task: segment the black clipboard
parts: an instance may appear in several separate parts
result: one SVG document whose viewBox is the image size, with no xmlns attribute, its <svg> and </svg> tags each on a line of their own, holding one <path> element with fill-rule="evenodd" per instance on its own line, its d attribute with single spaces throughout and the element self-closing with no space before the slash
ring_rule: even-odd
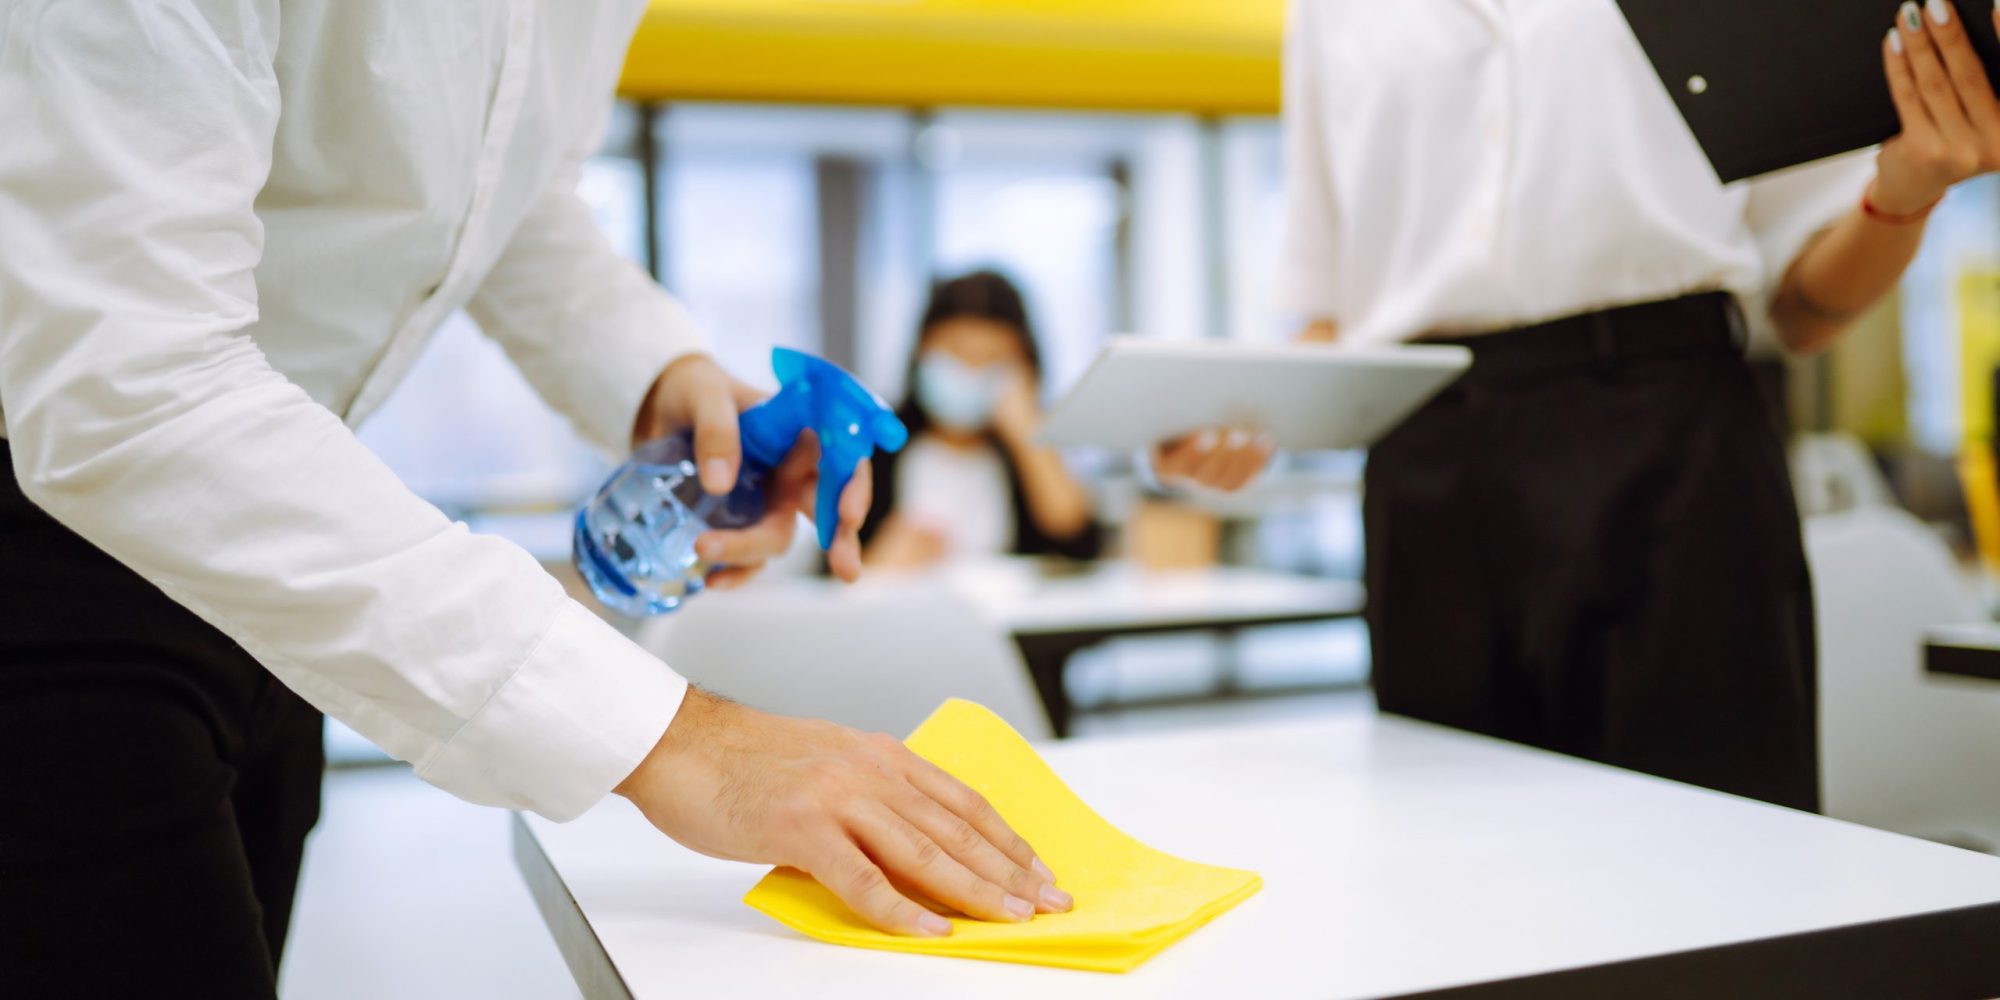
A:
<svg viewBox="0 0 2000 1000">
<path fill-rule="evenodd" d="M 1901 132 L 1882 67 L 1881 47 L 1901 8 L 1899 0 L 1617 0 L 1631 28 L 1722 181 L 1731 182 L 1871 146 Z M 1951 0 L 1994 80 L 2000 80 L 2000 45 L 1988 0 Z"/>
</svg>

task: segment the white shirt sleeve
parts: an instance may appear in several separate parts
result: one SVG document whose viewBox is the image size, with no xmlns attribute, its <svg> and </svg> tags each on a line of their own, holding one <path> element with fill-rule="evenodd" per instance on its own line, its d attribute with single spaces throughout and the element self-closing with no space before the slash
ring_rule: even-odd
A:
<svg viewBox="0 0 2000 1000">
<path fill-rule="evenodd" d="M 662 371 L 679 356 L 705 350 L 706 342 L 684 308 L 632 261 L 617 252 L 599 230 L 588 206 L 577 196 L 578 156 L 544 190 L 467 308 L 485 333 L 499 342 L 547 403 L 570 417 L 584 437 L 615 456 L 629 452 L 634 421 L 644 397 Z"/>
<path fill-rule="evenodd" d="M 1767 297 L 1775 292 L 1812 237 L 1857 208 L 1875 173 L 1875 152 L 1867 150 L 1796 167 L 1747 182 L 1749 193 L 1744 217 L 1756 240 L 1765 266 Z"/>
<path fill-rule="evenodd" d="M 664 732 L 686 691 L 681 678 L 570 600 L 525 552 L 501 540 L 473 535 L 412 494 L 330 413 L 271 367 L 245 329 L 259 315 L 256 275 L 264 238 L 254 205 L 267 171 L 281 96 L 271 67 L 279 21 L 276 0 L 108 0 L 39 6 L 0 36 L 0 234 L 0 388 L 17 476 L 29 498 L 232 638 L 301 695 L 417 767 L 423 778 L 472 801 L 525 808 L 560 820 L 580 813 L 625 777 Z"/>
<path fill-rule="evenodd" d="M 1277 306 L 1309 320 L 1339 319 L 1340 304 L 1336 293 L 1338 233 L 1332 175 L 1326 160 L 1327 142 L 1315 55 L 1313 0 L 1289 0 L 1285 39 L 1282 118 L 1286 216 L 1276 292 Z"/>
</svg>

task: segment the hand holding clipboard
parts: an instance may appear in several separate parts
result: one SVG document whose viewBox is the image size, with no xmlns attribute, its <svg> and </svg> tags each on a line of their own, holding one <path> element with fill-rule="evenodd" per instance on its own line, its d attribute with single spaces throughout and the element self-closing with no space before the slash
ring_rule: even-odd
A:
<svg viewBox="0 0 2000 1000">
<path fill-rule="evenodd" d="M 2000 76 L 2000 35 L 1992 5 L 1982 0 L 1942 0 L 1896 5 L 1890 0 L 1618 0 L 1634 32 L 1722 181 L 1735 181 L 1894 139 L 1885 153 L 1877 202 L 1885 213 L 1921 212 L 1955 182 L 2000 168 L 2000 107 L 1990 82 Z"/>
</svg>

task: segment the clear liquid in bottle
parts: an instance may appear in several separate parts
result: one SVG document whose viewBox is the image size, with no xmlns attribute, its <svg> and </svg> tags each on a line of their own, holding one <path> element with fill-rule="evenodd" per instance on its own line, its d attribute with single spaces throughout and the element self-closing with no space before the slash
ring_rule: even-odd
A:
<svg viewBox="0 0 2000 1000">
<path fill-rule="evenodd" d="M 768 471 L 746 460 L 735 489 L 725 496 L 710 496 L 699 483 L 691 432 L 642 444 L 576 516 L 574 565 L 597 598 L 613 610 L 635 618 L 669 613 L 704 589 L 707 575 L 719 567 L 705 563 L 695 550 L 695 541 L 706 531 L 738 529 L 752 525 L 764 515 L 763 484 Z"/>
</svg>

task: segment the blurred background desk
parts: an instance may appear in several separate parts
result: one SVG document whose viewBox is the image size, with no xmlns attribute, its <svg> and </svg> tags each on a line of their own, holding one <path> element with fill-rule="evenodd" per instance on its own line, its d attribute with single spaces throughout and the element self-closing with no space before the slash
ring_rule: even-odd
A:
<svg viewBox="0 0 2000 1000">
<path fill-rule="evenodd" d="M 956 569 L 944 577 L 987 618 L 1014 637 L 1058 737 L 1068 735 L 1073 712 L 1064 679 L 1073 654 L 1116 637 L 1209 631 L 1227 636 L 1247 628 L 1309 623 L 1360 617 L 1366 596 L 1358 583 L 1240 567 L 1150 572 L 1126 563 L 1111 562 L 1059 569 L 1034 561 L 1013 560 Z"/>
<path fill-rule="evenodd" d="M 1685 997 L 1957 998 L 2000 995 L 2000 860 L 1408 721 L 1366 717 L 1066 743 L 1046 748 L 1047 759 L 1083 798 L 1128 832 L 1173 854 L 1261 871 L 1264 891 L 1127 976 L 859 951 L 805 940 L 739 902 L 764 869 L 700 857 L 659 836 L 624 800 L 610 800 L 572 825 L 517 819 L 514 856 L 587 998 L 698 995 L 856 997 L 1293 997 L 1338 1000 L 1384 997 L 1680 998 Z"/>
<path fill-rule="evenodd" d="M 1216 632 L 1227 639 L 1246 629 L 1354 618 L 1362 609 L 1362 588 L 1352 583 L 1240 567 L 1151 572 L 1118 561 L 1058 568 L 1034 560 L 1001 560 L 921 573 L 877 574 L 853 587 L 818 578 L 778 577 L 732 593 L 705 594 L 682 610 L 642 626 L 636 639 L 685 674 L 719 693 L 772 711 L 821 717 L 869 730 L 905 734 L 947 696 L 982 701 L 1029 735 L 1067 736 L 1075 715 L 1066 675 L 1075 653 L 1119 637 Z"/>
</svg>

